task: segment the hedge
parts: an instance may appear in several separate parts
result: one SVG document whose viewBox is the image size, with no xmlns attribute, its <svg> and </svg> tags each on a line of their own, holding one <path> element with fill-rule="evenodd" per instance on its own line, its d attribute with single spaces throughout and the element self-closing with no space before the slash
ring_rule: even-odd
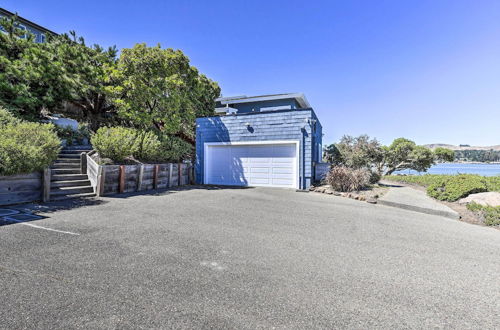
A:
<svg viewBox="0 0 500 330">
<path fill-rule="evenodd" d="M 57 157 L 60 150 L 60 142 L 52 124 L 44 124 L 28 122 L 23 122 L 18 120 L 6 121 L 5 113 L 2 113 L 2 122 L 0 125 L 0 175 L 4 176 L 11 175 L 29 173 L 36 171 L 40 171 L 49 166 Z"/>
<path fill-rule="evenodd" d="M 117 126 L 119 127 L 101 127 L 91 138 L 91 142 L 95 150 L 97 150 L 101 158 L 108 158 L 115 162 L 120 163 L 130 159 L 134 159 L 145 162 L 157 162 L 180 161 L 190 156 L 193 151 L 193 146 L 179 138 L 165 135 L 158 135 L 150 131 L 141 130 Z"/>
<path fill-rule="evenodd" d="M 451 176 L 445 179 L 443 179 L 429 185 L 427 189 L 427 194 L 430 196 L 439 200 L 452 202 L 474 193 L 487 192 L 488 190 L 487 182 L 484 177 L 477 175 L 460 174 L 462 175 Z"/>
</svg>

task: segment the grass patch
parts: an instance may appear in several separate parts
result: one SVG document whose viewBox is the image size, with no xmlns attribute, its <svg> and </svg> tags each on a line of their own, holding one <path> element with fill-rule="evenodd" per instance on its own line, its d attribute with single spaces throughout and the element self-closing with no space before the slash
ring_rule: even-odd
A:
<svg viewBox="0 0 500 330">
<path fill-rule="evenodd" d="M 500 225 L 500 206 L 495 207 L 489 206 L 484 206 L 474 202 L 467 204 L 467 209 L 474 212 L 479 213 L 484 219 L 484 221 L 485 225 L 492 226 L 496 226 Z"/>
</svg>

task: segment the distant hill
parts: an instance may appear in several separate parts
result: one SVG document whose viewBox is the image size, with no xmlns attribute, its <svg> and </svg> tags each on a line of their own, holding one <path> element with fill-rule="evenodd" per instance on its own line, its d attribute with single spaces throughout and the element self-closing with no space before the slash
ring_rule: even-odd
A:
<svg viewBox="0 0 500 330">
<path fill-rule="evenodd" d="M 500 145 L 488 146 L 459 146 L 447 144 L 437 143 L 433 144 L 429 144 L 423 145 L 428 148 L 433 149 L 440 147 L 447 148 L 453 150 L 463 151 L 466 150 L 485 150 L 485 151 L 489 150 L 500 151 Z"/>
</svg>

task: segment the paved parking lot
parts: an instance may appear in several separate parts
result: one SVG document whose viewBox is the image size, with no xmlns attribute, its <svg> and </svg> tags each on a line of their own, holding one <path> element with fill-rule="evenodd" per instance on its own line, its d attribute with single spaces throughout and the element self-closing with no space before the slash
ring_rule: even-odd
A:
<svg viewBox="0 0 500 330">
<path fill-rule="evenodd" d="M 154 195 L 132 196 L 125 198 L 104 198 L 98 202 L 44 210 L 47 218 L 29 223 L 0 226 L 0 328 L 231 328 L 235 329 L 274 328 L 462 328 L 491 329 L 500 324 L 500 231 L 433 216 L 326 195 L 275 189 L 229 189 L 209 190 L 201 188 Z"/>
</svg>

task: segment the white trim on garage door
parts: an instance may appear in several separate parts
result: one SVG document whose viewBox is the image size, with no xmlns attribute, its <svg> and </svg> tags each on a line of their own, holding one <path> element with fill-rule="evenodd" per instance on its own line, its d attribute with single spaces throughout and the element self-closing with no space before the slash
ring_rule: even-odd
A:
<svg viewBox="0 0 500 330">
<path fill-rule="evenodd" d="M 265 160 L 268 164 L 270 172 L 279 172 L 281 166 L 286 166 L 286 164 L 280 164 L 281 160 L 280 157 L 272 157 L 273 149 L 267 148 L 256 148 L 267 146 L 271 147 L 276 146 L 274 149 L 275 152 L 282 152 L 294 150 L 294 159 L 290 161 L 289 156 L 283 159 L 293 166 L 293 172 L 291 175 L 292 181 L 287 182 L 283 179 L 283 184 L 277 183 L 278 179 L 273 178 L 275 182 L 259 182 L 258 178 L 248 180 L 244 177 L 243 180 L 228 180 L 227 185 L 259 186 L 278 187 L 283 187 L 299 189 L 299 159 L 300 151 L 299 147 L 300 143 L 298 140 L 277 140 L 273 141 L 255 141 L 233 142 L 210 142 L 204 143 L 204 172 L 203 178 L 204 184 L 225 184 L 221 181 L 213 182 L 210 180 L 213 166 L 220 166 L 220 164 L 212 164 L 214 160 L 212 154 L 215 150 L 214 147 L 240 147 L 231 150 L 237 154 L 246 153 L 252 153 L 252 150 L 260 149 L 270 154 Z M 255 162 L 256 160 L 249 155 L 251 157 L 243 159 L 243 161 Z M 245 176 L 242 168 L 239 175 Z M 286 145 L 293 147 L 286 150 Z M 221 160 L 223 165 L 228 163 Z M 252 171 L 252 169 L 247 169 L 247 171 Z M 227 165 L 232 167 L 232 164 Z M 247 145 L 249 148 L 245 148 Z M 224 156 L 224 153 L 220 155 Z M 255 170 L 258 170 L 256 166 Z"/>
</svg>

